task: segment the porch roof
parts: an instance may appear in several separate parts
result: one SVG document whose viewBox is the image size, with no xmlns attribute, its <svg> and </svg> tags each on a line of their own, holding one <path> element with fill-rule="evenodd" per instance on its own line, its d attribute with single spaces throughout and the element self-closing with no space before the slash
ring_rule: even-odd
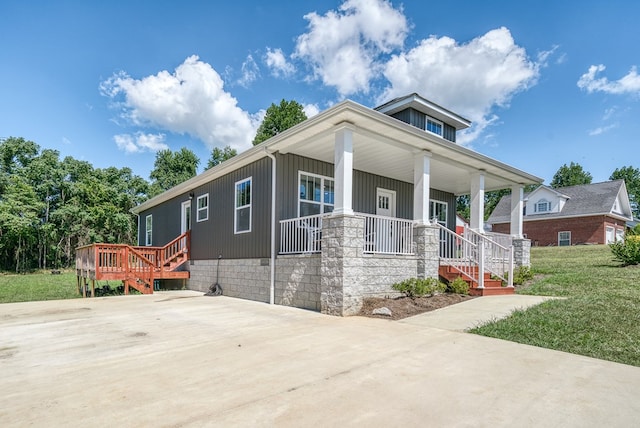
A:
<svg viewBox="0 0 640 428">
<path fill-rule="evenodd" d="M 431 187 L 458 195 L 470 193 L 471 176 L 481 170 L 485 175 L 485 190 L 495 190 L 509 187 L 515 184 L 523 185 L 541 183 L 542 179 L 410 125 L 385 114 L 361 105 L 350 100 L 346 100 L 240 154 L 165 192 L 136 207 L 131 211 L 136 214 L 191 190 L 214 179 L 272 153 L 291 153 L 332 163 L 334 159 L 335 131 L 343 127 L 353 129 L 353 165 L 354 169 L 413 183 L 413 173 L 414 155 L 425 152 L 431 153 L 430 172 Z"/>
</svg>

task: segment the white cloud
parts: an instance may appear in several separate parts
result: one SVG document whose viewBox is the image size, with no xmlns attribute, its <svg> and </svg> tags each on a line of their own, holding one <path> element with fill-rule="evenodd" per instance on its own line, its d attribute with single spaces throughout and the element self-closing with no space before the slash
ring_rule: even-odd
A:
<svg viewBox="0 0 640 428">
<path fill-rule="evenodd" d="M 271 70 L 271 74 L 276 77 L 289 77 L 295 73 L 295 69 L 294 65 L 289 62 L 286 58 L 283 52 L 280 48 L 275 49 L 267 48 L 267 52 L 265 56 L 265 61 L 267 65 Z"/>
<path fill-rule="evenodd" d="M 129 134 L 120 134 L 113 137 L 119 149 L 125 151 L 126 153 L 155 152 L 162 150 L 169 149 L 168 145 L 164 143 L 165 138 L 165 134 L 145 134 L 141 132 L 138 132 L 133 135 Z"/>
<path fill-rule="evenodd" d="M 253 82 L 260 77 L 260 73 L 259 68 L 252 56 L 253 55 L 248 55 L 246 59 L 242 65 L 242 75 L 237 83 L 246 88 Z"/>
<path fill-rule="evenodd" d="M 610 94 L 635 94 L 640 95 L 640 77 L 635 66 L 630 69 L 629 73 L 616 81 L 610 81 L 605 77 L 596 77 L 607 68 L 602 64 L 590 66 L 587 72 L 581 76 L 577 84 L 578 88 L 585 90 L 590 93 L 595 92 L 602 92 Z"/>
<path fill-rule="evenodd" d="M 113 100 L 122 108 L 121 116 L 137 125 L 154 127 L 178 133 L 186 133 L 205 142 L 208 148 L 230 146 L 241 152 L 251 146 L 251 141 L 259 124 L 254 117 L 237 106 L 237 100 L 224 90 L 224 84 L 219 74 L 208 64 L 201 61 L 195 55 L 188 58 L 171 73 L 165 70 L 140 79 L 135 79 L 123 72 L 116 74 L 100 84 L 101 93 Z M 131 147 L 124 140 L 124 147 Z M 118 101 L 122 97 L 124 101 Z"/>
<path fill-rule="evenodd" d="M 308 119 L 316 115 L 320 112 L 319 107 L 315 104 L 307 104 L 303 106 L 303 109 Z"/>
<path fill-rule="evenodd" d="M 470 119 L 474 124 L 471 129 L 459 136 L 458 143 L 467 145 L 480 134 L 485 128 L 499 118 L 492 110 L 495 106 L 507 107 L 511 99 L 515 94 L 532 86 L 536 83 L 542 65 L 529 59 L 524 48 L 516 45 L 509 30 L 503 27 L 488 32 L 466 43 L 458 43 L 453 38 L 432 36 L 423 40 L 413 49 L 393 56 L 385 66 L 384 75 L 390 83 L 378 101 L 383 102 L 393 98 L 415 92 Z M 549 53 L 543 52 L 537 56 L 544 62 L 548 61 Z"/>
<path fill-rule="evenodd" d="M 591 136 L 595 136 L 600 135 L 613 129 L 617 128 L 619 126 L 618 122 L 613 124 L 599 127 L 592 130 L 588 131 L 588 135 Z"/>
<path fill-rule="evenodd" d="M 308 14 L 303 17 L 309 22 L 308 31 L 297 38 L 294 57 L 302 60 L 312 69 L 313 75 L 307 79 L 311 80 L 320 79 L 324 85 L 335 87 L 342 97 L 359 92 L 368 93 L 370 81 L 376 77 L 380 68 L 380 56 L 402 47 L 408 31 L 407 20 L 400 9 L 394 9 L 390 2 L 383 0 L 346 0 L 337 11 L 330 11 L 321 16 L 314 12 Z"/>
</svg>

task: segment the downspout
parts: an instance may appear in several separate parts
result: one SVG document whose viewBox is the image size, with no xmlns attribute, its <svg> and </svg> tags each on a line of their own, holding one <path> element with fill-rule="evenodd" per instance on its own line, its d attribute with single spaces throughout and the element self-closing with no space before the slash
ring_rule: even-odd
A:
<svg viewBox="0 0 640 428">
<path fill-rule="evenodd" d="M 271 195 L 271 247 L 270 270 L 270 297 L 269 303 L 273 305 L 275 302 L 275 267 L 276 251 L 275 247 L 276 243 L 276 157 L 265 148 L 265 153 L 272 160 Z"/>
</svg>

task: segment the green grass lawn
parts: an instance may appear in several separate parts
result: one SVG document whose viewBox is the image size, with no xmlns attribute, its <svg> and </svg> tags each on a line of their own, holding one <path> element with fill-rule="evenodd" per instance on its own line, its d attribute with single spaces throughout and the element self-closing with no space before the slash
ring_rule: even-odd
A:
<svg viewBox="0 0 640 428">
<path fill-rule="evenodd" d="M 82 296 L 77 292 L 76 279 L 76 275 L 72 272 L 53 275 L 49 272 L 20 275 L 14 274 L 0 274 L 0 303 L 64 299 L 77 298 Z"/>
<path fill-rule="evenodd" d="M 532 270 L 537 277 L 532 285 L 518 288 L 518 294 L 527 294 L 566 297 L 566 299 L 549 301 L 524 311 L 516 311 L 511 317 L 484 325 L 472 330 L 473 333 L 632 365 L 640 367 L 640 266 L 620 267 L 618 262 L 614 261 L 609 246 L 548 247 L 532 248 L 531 254 Z"/>
</svg>

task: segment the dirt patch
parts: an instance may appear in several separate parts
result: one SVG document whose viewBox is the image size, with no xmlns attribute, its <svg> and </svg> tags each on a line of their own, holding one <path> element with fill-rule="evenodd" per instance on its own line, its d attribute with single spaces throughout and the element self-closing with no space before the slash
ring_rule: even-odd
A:
<svg viewBox="0 0 640 428">
<path fill-rule="evenodd" d="M 405 318 L 466 301 L 475 298 L 471 296 L 449 293 L 444 293 L 429 297 L 420 297 L 413 299 L 407 297 L 389 298 L 366 298 L 363 303 L 363 307 L 358 315 L 367 317 L 391 319 L 396 320 Z M 385 315 L 374 315 L 373 311 L 385 307 L 391 311 L 391 316 Z"/>
</svg>

